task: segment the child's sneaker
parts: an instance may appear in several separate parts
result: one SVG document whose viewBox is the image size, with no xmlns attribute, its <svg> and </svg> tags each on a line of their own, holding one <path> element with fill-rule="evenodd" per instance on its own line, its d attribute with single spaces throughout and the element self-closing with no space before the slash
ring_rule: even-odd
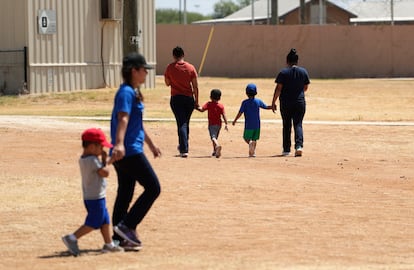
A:
<svg viewBox="0 0 414 270">
<path fill-rule="evenodd" d="M 102 247 L 102 251 L 103 253 L 114 252 L 123 252 L 124 250 L 123 248 L 118 245 L 114 245 L 113 243 L 111 244 L 104 244 L 103 249 Z"/>
<path fill-rule="evenodd" d="M 222 147 L 219 145 L 217 146 L 216 146 L 215 150 L 215 154 L 216 158 L 219 158 L 221 155 L 221 151 Z"/>
<path fill-rule="evenodd" d="M 65 235 L 67 236 L 63 236 L 62 239 L 63 242 L 68 249 L 71 254 L 76 257 L 77 256 L 81 253 L 80 252 L 77 242 L 77 240 L 72 238 L 70 235 Z"/>
</svg>

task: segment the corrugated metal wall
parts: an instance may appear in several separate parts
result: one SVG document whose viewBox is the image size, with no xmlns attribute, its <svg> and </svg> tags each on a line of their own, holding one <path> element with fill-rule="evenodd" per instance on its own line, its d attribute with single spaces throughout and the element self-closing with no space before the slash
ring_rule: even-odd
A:
<svg viewBox="0 0 414 270">
<path fill-rule="evenodd" d="M 27 8 L 25 4 L 26 0 L 22 0 L 6 1 L 2 0 L 0 8 L 0 31 L 1 35 L 0 42 L 0 49 L 22 49 L 26 45 L 25 41 L 26 33 L 27 18 L 23 15 L 26 14 Z"/>
<path fill-rule="evenodd" d="M 142 44 L 140 44 L 139 52 L 145 56 L 148 63 L 155 66 L 156 64 L 156 25 L 155 0 L 149 1 L 139 1 L 138 8 L 138 19 L 139 23 L 138 27 L 141 31 L 142 39 Z M 155 76 L 156 74 L 155 69 L 149 71 L 145 86 L 145 87 L 150 88 L 155 88 Z"/>
<path fill-rule="evenodd" d="M 27 15 L 29 28 L 27 40 L 29 49 L 29 77 L 30 93 L 36 93 L 55 92 L 105 87 L 106 85 L 114 87 L 118 86 L 120 82 L 120 67 L 122 55 L 122 34 L 120 21 L 100 21 L 100 0 L 27 0 Z M 38 28 L 37 17 L 39 10 L 52 10 L 56 11 L 57 30 L 55 34 L 39 34 Z M 103 57 L 103 66 L 101 60 L 101 52 Z"/>
<path fill-rule="evenodd" d="M 24 55 L 23 50 L 26 45 L 26 38 L 27 20 L 26 16 L 22 16 L 22 14 L 26 14 L 26 9 L 25 0 L 16 0 L 14 1 L 1 1 L 0 14 L 0 85 L 0 94 L 17 94 L 23 90 L 24 82 Z"/>
<path fill-rule="evenodd" d="M 56 92 L 106 87 L 104 86 L 118 87 L 122 79 L 120 73 L 122 61 L 122 21 L 100 20 L 100 0 L 1 0 L 0 5 L 0 27 L 1 33 L 0 50 L 11 49 L 21 49 L 28 46 L 28 86 L 30 93 L 39 93 Z M 138 51 L 145 55 L 149 63 L 156 65 L 155 0 L 138 1 L 138 17 L 142 44 Z M 52 34 L 40 34 L 38 28 L 38 16 L 39 10 L 53 10 L 56 14 L 56 32 Z M 155 71 L 150 71 L 145 86 L 151 88 L 155 86 Z M 122 0 L 113 0 L 121 9 L 119 14 L 122 14 Z"/>
</svg>

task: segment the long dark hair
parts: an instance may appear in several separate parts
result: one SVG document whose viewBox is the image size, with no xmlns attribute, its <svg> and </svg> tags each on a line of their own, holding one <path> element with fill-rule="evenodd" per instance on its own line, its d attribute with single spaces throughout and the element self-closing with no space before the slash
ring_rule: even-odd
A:
<svg viewBox="0 0 414 270">
<path fill-rule="evenodd" d="M 298 58 L 299 58 L 297 54 L 296 49 L 292 48 L 288 54 L 286 58 L 286 62 L 290 65 L 294 65 L 298 63 Z"/>
<path fill-rule="evenodd" d="M 135 65 L 129 64 L 126 65 L 124 64 L 121 71 L 122 77 L 125 83 L 132 87 L 132 69 L 137 67 L 133 66 Z M 133 90 L 135 90 L 137 102 L 143 102 L 144 100 L 144 96 L 143 96 L 139 86 L 137 86 L 139 87 Z"/>
</svg>

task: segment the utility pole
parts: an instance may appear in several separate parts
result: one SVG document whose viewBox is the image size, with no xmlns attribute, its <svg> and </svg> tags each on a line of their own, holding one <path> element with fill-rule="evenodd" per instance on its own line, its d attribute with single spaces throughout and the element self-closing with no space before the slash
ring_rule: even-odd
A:
<svg viewBox="0 0 414 270">
<path fill-rule="evenodd" d="M 394 1 L 392 0 L 390 1 L 391 7 L 390 7 L 391 9 L 391 25 L 394 25 Z"/>
<path fill-rule="evenodd" d="M 179 24 L 182 24 L 182 3 L 181 5 L 182 1 L 180 0 L 179 1 L 179 15 L 178 13 L 179 19 Z"/>
<path fill-rule="evenodd" d="M 324 13 L 323 15 L 324 11 L 324 0 L 319 0 L 319 25 L 325 24 L 324 23 L 324 17 L 323 19 Z"/>
<path fill-rule="evenodd" d="M 305 17 L 305 0 L 300 0 L 300 24 L 306 24 Z"/>
<path fill-rule="evenodd" d="M 130 52 L 134 51 L 139 52 L 139 34 L 137 13 L 138 11 L 137 0 L 128 0 L 123 2 L 123 56 L 127 55 Z"/>
<path fill-rule="evenodd" d="M 254 25 L 255 25 L 255 19 L 254 15 L 255 17 L 254 10 L 254 0 L 251 0 L 251 24 Z"/>
<path fill-rule="evenodd" d="M 183 24 L 186 25 L 187 23 L 187 0 L 184 0 L 184 5 L 183 20 Z"/>
<path fill-rule="evenodd" d="M 279 24 L 278 11 L 278 0 L 271 0 L 271 24 L 273 25 L 277 25 Z"/>
</svg>

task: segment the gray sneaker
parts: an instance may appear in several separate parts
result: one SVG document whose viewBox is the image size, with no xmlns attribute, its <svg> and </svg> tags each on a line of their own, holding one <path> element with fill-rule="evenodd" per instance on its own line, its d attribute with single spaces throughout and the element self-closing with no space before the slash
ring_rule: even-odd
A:
<svg viewBox="0 0 414 270">
<path fill-rule="evenodd" d="M 77 240 L 71 240 L 70 236 L 68 235 L 64 236 L 63 235 L 62 240 L 63 242 L 68 249 L 71 254 L 76 257 L 76 256 L 80 255 L 80 251 L 78 245 Z"/>
<path fill-rule="evenodd" d="M 123 252 L 124 250 L 123 248 L 118 245 L 114 245 L 104 244 L 103 249 L 102 247 L 102 251 L 103 253 L 114 252 Z"/>
</svg>

